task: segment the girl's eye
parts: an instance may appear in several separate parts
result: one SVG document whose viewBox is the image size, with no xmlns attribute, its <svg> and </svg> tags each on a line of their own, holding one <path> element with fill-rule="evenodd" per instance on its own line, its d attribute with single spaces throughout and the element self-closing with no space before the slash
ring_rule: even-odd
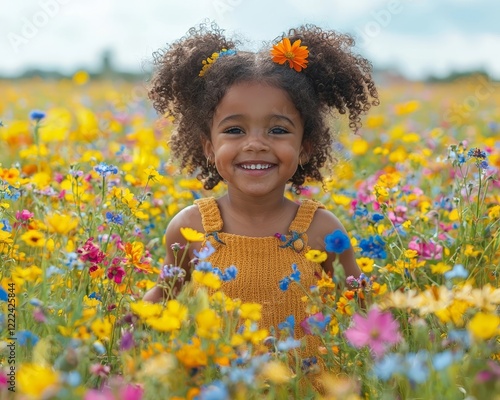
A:
<svg viewBox="0 0 500 400">
<path fill-rule="evenodd" d="M 280 127 L 276 127 L 271 129 L 270 133 L 277 134 L 285 134 L 290 132 L 284 128 Z"/>
<path fill-rule="evenodd" d="M 234 134 L 238 134 L 242 133 L 242 130 L 240 128 L 236 127 L 232 127 L 223 131 L 223 133 Z"/>
</svg>

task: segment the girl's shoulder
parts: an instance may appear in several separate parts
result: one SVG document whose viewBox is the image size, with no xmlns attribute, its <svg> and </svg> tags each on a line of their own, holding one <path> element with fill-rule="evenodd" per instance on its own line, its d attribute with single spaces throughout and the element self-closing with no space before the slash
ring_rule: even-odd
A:
<svg viewBox="0 0 500 400">
<path fill-rule="evenodd" d="M 345 234 L 345 229 L 340 220 L 336 217 L 334 213 L 324 208 L 318 208 L 315 213 L 312 221 L 307 233 L 309 239 L 309 243 L 312 248 L 319 248 L 324 247 L 324 238 L 329 234 L 336 230 L 342 230 Z"/>
<path fill-rule="evenodd" d="M 203 228 L 200 210 L 197 205 L 193 204 L 184 208 L 172 218 L 167 227 L 166 234 L 175 237 L 180 234 L 180 228 L 190 228 L 195 230 L 199 232 L 204 232 Z"/>
</svg>

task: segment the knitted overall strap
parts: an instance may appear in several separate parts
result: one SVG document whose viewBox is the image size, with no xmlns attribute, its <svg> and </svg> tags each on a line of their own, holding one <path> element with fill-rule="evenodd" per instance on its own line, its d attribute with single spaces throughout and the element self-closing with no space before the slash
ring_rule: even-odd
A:
<svg viewBox="0 0 500 400">
<path fill-rule="evenodd" d="M 208 233 L 221 231 L 223 226 L 223 222 L 215 198 L 211 197 L 208 198 L 198 199 L 193 202 L 198 206 L 201 215 L 203 228 Z"/>
<path fill-rule="evenodd" d="M 302 201 L 300 206 L 297 212 L 296 216 L 290 225 L 289 230 L 291 232 L 303 233 L 307 231 L 313 219 L 315 213 L 318 208 L 325 208 L 323 204 L 314 200 L 306 199 Z"/>
</svg>

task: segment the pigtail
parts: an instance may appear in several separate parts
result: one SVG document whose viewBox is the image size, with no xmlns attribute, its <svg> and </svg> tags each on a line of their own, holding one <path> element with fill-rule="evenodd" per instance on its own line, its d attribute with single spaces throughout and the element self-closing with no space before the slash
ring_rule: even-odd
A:
<svg viewBox="0 0 500 400">
<path fill-rule="evenodd" d="M 205 77 L 200 76 L 204 60 L 223 49 L 232 49 L 236 46 L 234 42 L 225 38 L 223 31 L 214 23 L 203 23 L 196 27 L 191 28 L 185 36 L 169 45 L 166 49 L 155 52 L 153 62 L 155 67 L 151 81 L 148 95 L 157 111 L 166 117 L 173 117 L 177 125 L 177 130 L 172 135 L 169 143 L 172 152 L 180 161 L 180 168 L 186 168 L 190 174 L 200 167 L 200 160 L 205 159 L 201 143 L 204 137 L 209 134 L 207 126 L 199 121 L 206 123 L 206 116 L 199 113 L 204 109 L 203 104 L 206 93 L 206 84 Z M 208 168 L 203 168 L 203 179 L 211 174 Z"/>
<path fill-rule="evenodd" d="M 370 62 L 359 55 L 353 54 L 351 50 L 355 43 L 351 36 L 331 31 L 324 30 L 314 25 L 306 25 L 289 31 L 287 36 L 292 43 L 299 38 L 304 46 L 308 46 L 309 54 L 307 68 L 300 72 L 304 74 L 311 80 L 320 104 L 327 108 L 335 108 L 341 114 L 349 113 L 349 127 L 355 131 L 361 127 L 361 120 L 360 115 L 367 112 L 371 106 L 379 104 L 378 94 L 371 75 L 372 67 Z"/>
</svg>

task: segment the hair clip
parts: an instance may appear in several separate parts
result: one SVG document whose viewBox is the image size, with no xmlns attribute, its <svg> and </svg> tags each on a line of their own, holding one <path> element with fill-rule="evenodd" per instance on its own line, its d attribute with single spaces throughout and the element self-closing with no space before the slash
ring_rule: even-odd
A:
<svg viewBox="0 0 500 400">
<path fill-rule="evenodd" d="M 223 49 L 219 52 L 215 52 L 209 57 L 205 60 L 202 61 L 203 66 L 199 73 L 199 76 L 202 77 L 206 72 L 218 58 L 225 56 L 233 55 L 237 53 L 236 50 L 232 49 Z"/>
<path fill-rule="evenodd" d="M 271 51 L 271 55 L 273 56 L 272 61 L 279 64 L 284 64 L 287 60 L 291 69 L 292 67 L 295 71 L 299 72 L 307 67 L 309 51 L 307 50 L 307 46 L 300 46 L 302 40 L 298 39 L 292 45 L 289 38 L 283 38 L 278 44 L 274 45 Z"/>
</svg>

